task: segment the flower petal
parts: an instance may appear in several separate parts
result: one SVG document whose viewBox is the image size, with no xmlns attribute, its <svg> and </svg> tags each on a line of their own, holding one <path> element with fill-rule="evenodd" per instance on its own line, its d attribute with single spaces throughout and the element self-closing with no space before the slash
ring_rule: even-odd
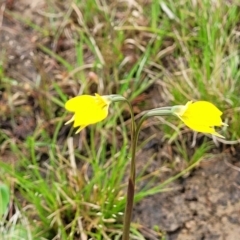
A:
<svg viewBox="0 0 240 240">
<path fill-rule="evenodd" d="M 80 126 L 80 128 L 74 133 L 77 134 L 78 133 L 86 127 L 88 125 L 82 125 L 84 126 Z"/>
<path fill-rule="evenodd" d="M 198 101 L 194 102 L 188 106 L 188 111 L 197 112 L 205 113 L 206 114 L 217 115 L 221 116 L 222 114 L 222 113 L 216 106 L 209 102 L 205 101 Z"/>
<path fill-rule="evenodd" d="M 221 117 L 222 113 L 218 108 L 211 103 L 206 101 L 199 101 L 195 102 L 189 101 L 185 106 L 179 105 L 181 106 L 174 106 L 172 109 L 173 114 L 174 114 L 180 118 L 189 128 L 198 132 L 208 133 L 224 138 L 224 137 L 216 132 L 214 128 L 216 126 L 220 126 L 227 125 L 222 122 L 222 121 Z"/>
<path fill-rule="evenodd" d="M 211 119 L 209 120 L 214 119 L 218 122 L 219 122 L 220 117 L 222 114 L 222 112 L 210 102 L 202 101 L 198 101 L 193 103 L 188 102 L 186 105 L 186 110 L 182 115 L 181 117 L 188 118 L 196 118 Z"/>
<path fill-rule="evenodd" d="M 64 124 L 66 125 L 74 121 L 75 119 L 75 115 L 73 115 L 71 119 Z"/>
<path fill-rule="evenodd" d="M 65 103 L 65 109 L 71 112 L 75 112 L 79 110 L 86 109 L 94 105 L 96 105 L 95 97 L 94 96 L 86 95 L 80 95 L 82 96 L 77 96 L 69 100 Z"/>
<path fill-rule="evenodd" d="M 83 125 L 88 125 L 96 123 L 101 121 L 107 117 L 108 113 L 108 106 L 106 106 L 103 108 L 101 108 L 97 105 L 92 105 L 91 108 L 85 108 L 80 110 L 75 113 L 75 117 L 74 126 L 75 127 Z"/>
<path fill-rule="evenodd" d="M 199 132 L 212 134 L 222 138 L 224 138 L 224 137 L 216 132 L 213 126 L 203 125 L 205 123 L 199 124 L 194 123 L 196 122 L 188 121 L 183 121 L 185 125 L 192 129 L 193 130 Z"/>
<path fill-rule="evenodd" d="M 111 101 L 108 97 L 109 96 L 101 96 L 97 94 L 94 95 L 96 96 L 84 95 L 78 96 L 71 99 L 66 102 L 65 107 L 68 111 L 74 112 L 74 115 L 66 124 L 70 123 L 74 121 L 74 127 L 80 127 L 77 131 L 77 133 L 87 126 L 101 121 L 107 117 L 108 113 L 108 109 Z"/>
<path fill-rule="evenodd" d="M 204 115 L 194 116 L 195 115 L 191 116 L 185 116 L 185 115 L 181 117 L 184 122 L 186 121 L 190 121 L 195 124 L 200 125 L 204 124 L 210 126 L 221 126 L 223 125 L 221 117 L 214 115 L 213 116 L 207 115 L 209 116 Z"/>
</svg>

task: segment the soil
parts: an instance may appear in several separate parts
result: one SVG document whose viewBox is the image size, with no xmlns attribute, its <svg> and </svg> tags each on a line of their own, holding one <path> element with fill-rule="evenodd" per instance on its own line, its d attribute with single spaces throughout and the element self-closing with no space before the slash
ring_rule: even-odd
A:
<svg viewBox="0 0 240 240">
<path fill-rule="evenodd" d="M 170 185 L 173 190 L 161 193 L 143 199 L 135 206 L 134 213 L 134 221 L 142 225 L 146 239 L 152 240 L 159 239 L 151 232 L 146 229 L 152 229 L 157 227 L 166 234 L 166 239 L 171 240 L 236 240 L 240 239 L 240 164 L 238 156 L 234 156 L 226 154 L 216 154 L 215 158 L 201 162 L 201 164 L 187 176 L 179 179 Z M 32 63 L 32 50 L 35 37 L 31 31 L 10 16 L 4 15 L 0 31 L 0 49 L 5 51 L 4 58 L 7 58 L 7 65 L 4 67 L 7 75 L 25 84 L 28 83 L 24 79 L 36 79 L 38 74 Z M 5 7 L 9 9 L 22 14 L 24 12 L 31 18 L 33 14 L 31 8 L 37 7 L 29 1 L 25 0 L 18 1 L 18 4 L 14 4 L 14 1 L 6 1 Z M 26 119 L 31 122 L 27 124 L 19 124 L 15 129 L 14 136 L 22 138 L 31 133 L 34 127 L 30 116 L 22 116 L 22 122 L 26 123 Z M 0 115 L 0 126 L 7 129 L 4 120 L 4 116 L 8 115 L 10 110 L 2 107 Z M 148 156 L 147 150 L 141 153 L 141 158 L 139 164 L 144 164 L 145 160 Z M 0 89 L 0 101 L 6 101 L 4 89 Z M 152 153 L 157 149 L 150 147 Z M 153 102 L 156 96 L 152 95 Z M 35 1 L 40 4 L 42 1 Z M 160 165 L 160 161 L 155 163 Z M 28 87 L 26 84 L 26 91 Z"/>
<path fill-rule="evenodd" d="M 188 177 L 177 180 L 171 186 L 174 190 L 167 192 L 157 194 L 144 199 L 135 207 L 135 221 L 151 229 L 156 226 L 165 232 L 168 240 L 236 240 L 240 238 L 240 165 L 238 158 L 234 158 L 226 155 L 227 156 L 219 156 L 213 159 L 201 162 L 200 166 L 192 172 Z"/>
</svg>

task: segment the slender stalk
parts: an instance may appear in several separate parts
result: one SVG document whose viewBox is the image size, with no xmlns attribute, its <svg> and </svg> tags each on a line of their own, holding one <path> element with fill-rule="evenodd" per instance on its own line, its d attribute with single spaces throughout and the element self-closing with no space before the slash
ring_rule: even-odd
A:
<svg viewBox="0 0 240 240">
<path fill-rule="evenodd" d="M 138 134 L 136 134 L 136 127 L 133 110 L 132 106 L 128 100 L 120 95 L 109 95 L 110 99 L 114 102 L 123 101 L 127 103 L 129 107 L 131 116 L 131 150 L 132 148 L 131 160 L 130 175 L 128 184 L 127 197 L 127 201 L 125 209 L 124 219 L 123 230 L 123 238 L 124 240 L 128 240 L 129 238 L 130 226 L 132 213 L 134 196 L 135 182 L 135 160 L 136 150 L 137 140 L 136 136 L 138 136 Z"/>
<path fill-rule="evenodd" d="M 142 124 L 148 117 L 161 115 L 170 115 L 171 113 L 171 107 L 165 107 L 161 108 L 153 109 L 145 113 L 136 127 L 133 110 L 132 106 L 128 100 L 122 96 L 120 95 L 110 95 L 109 97 L 113 102 L 124 101 L 128 104 L 130 110 L 131 118 L 131 157 L 130 172 L 130 176 L 128 182 L 127 195 L 125 211 L 124 218 L 123 231 L 123 235 L 122 240 L 129 240 L 130 230 L 130 226 L 131 222 L 132 214 L 134 199 L 135 190 L 136 168 L 136 153 L 138 138 Z"/>
<path fill-rule="evenodd" d="M 170 115 L 171 113 L 171 108 L 166 107 L 164 108 L 155 110 L 155 109 L 151 110 L 145 114 L 144 114 L 139 123 L 137 126 L 136 130 L 132 134 L 132 142 L 131 149 L 132 147 L 131 157 L 130 176 L 128 181 L 127 198 L 127 199 L 124 217 L 123 234 L 122 240 L 129 240 L 130 228 L 134 200 L 135 186 L 135 182 L 136 176 L 135 178 L 136 172 L 136 152 L 138 139 L 142 124 L 148 117 L 155 116 Z M 134 120 L 132 117 L 132 123 L 133 121 L 135 126 L 135 124 Z"/>
<path fill-rule="evenodd" d="M 124 217 L 123 234 L 122 240 L 129 240 L 130 228 L 134 200 L 135 186 L 135 182 L 136 176 L 135 178 L 136 170 L 136 153 L 138 138 L 140 130 L 140 128 L 142 124 L 146 118 L 146 115 L 144 115 L 137 126 L 135 134 L 133 136 L 132 141 L 133 139 L 132 144 L 131 149 L 132 147 L 131 159 L 130 172 L 130 176 L 128 182 L 127 195 L 127 199 Z"/>
</svg>

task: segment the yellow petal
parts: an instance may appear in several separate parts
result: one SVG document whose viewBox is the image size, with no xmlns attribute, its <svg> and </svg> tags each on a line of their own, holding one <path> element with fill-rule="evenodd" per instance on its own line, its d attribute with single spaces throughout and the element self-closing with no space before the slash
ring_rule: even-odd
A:
<svg viewBox="0 0 240 240">
<path fill-rule="evenodd" d="M 102 107 L 102 108 L 108 105 L 110 105 L 110 101 L 111 102 L 108 97 L 109 96 L 100 96 L 99 94 L 95 93 L 95 97 L 98 104 L 98 105 Z"/>
<path fill-rule="evenodd" d="M 66 102 L 65 105 L 66 110 L 70 111 L 71 112 L 75 112 L 79 110 L 79 109 L 83 109 L 91 106 L 96 104 L 94 96 L 86 95 L 80 95 L 82 96 L 78 96 L 71 99 Z"/>
<path fill-rule="evenodd" d="M 108 110 L 110 102 L 109 98 L 106 96 L 101 96 L 97 94 L 95 96 L 85 95 L 78 96 L 71 99 L 66 102 L 65 107 L 68 111 L 74 112 L 74 116 L 65 124 L 67 124 L 74 121 L 74 127 L 80 127 L 77 132 L 81 131 L 83 128 L 91 124 L 93 124 L 101 121 L 106 118 L 108 114 Z"/>
<path fill-rule="evenodd" d="M 90 107 L 92 108 L 86 108 L 82 109 L 75 113 L 75 117 L 74 126 L 75 127 L 83 125 L 88 125 L 96 123 L 101 121 L 107 117 L 108 113 L 108 106 L 107 106 L 103 108 L 99 108 L 99 106 L 98 105 L 94 105 Z M 82 111 L 83 110 L 85 111 Z"/>
<path fill-rule="evenodd" d="M 186 106 L 186 111 L 183 113 L 181 117 L 184 118 L 196 118 L 203 119 L 204 121 L 207 119 L 209 119 L 209 121 L 214 122 L 216 121 L 217 124 L 220 124 L 219 121 L 221 119 L 220 117 L 222 114 L 222 112 L 211 103 L 210 102 L 202 101 L 198 101 L 190 104 L 188 102 Z"/>
<path fill-rule="evenodd" d="M 193 130 L 204 133 L 209 133 L 223 138 L 223 136 L 217 133 L 214 128 L 216 126 L 220 126 L 227 125 L 222 122 L 222 121 L 221 117 L 222 113 L 218 108 L 211 103 L 206 101 L 200 101 L 194 102 L 190 101 L 184 106 L 176 106 L 172 108 L 172 112 L 182 120 L 187 126 Z"/>
<path fill-rule="evenodd" d="M 65 123 L 65 125 L 66 125 L 74 121 L 75 119 L 75 115 L 73 115 L 73 116 L 70 120 Z"/>
<path fill-rule="evenodd" d="M 197 116 L 196 115 L 190 116 L 182 116 L 182 120 L 185 122 L 186 121 L 191 121 L 191 122 L 196 124 L 198 125 L 202 125 L 202 124 L 210 126 L 221 126 L 223 125 L 221 117 L 214 115 L 213 116 L 207 115 L 203 115 L 205 114 Z"/>
<path fill-rule="evenodd" d="M 226 138 L 224 136 L 216 132 L 212 133 L 212 135 L 214 135 L 220 138 Z"/>
<path fill-rule="evenodd" d="M 84 125 L 80 127 L 75 133 L 76 135 L 78 133 L 86 127 L 86 125 Z"/>
<path fill-rule="evenodd" d="M 197 101 L 195 102 L 191 102 L 191 104 L 187 103 L 187 112 L 191 112 L 192 114 L 196 113 L 196 114 L 200 113 L 204 113 L 208 115 L 208 114 L 213 115 L 217 115 L 221 116 L 222 114 L 222 113 L 216 106 L 209 102 L 205 101 Z"/>
<path fill-rule="evenodd" d="M 200 125 L 190 121 L 184 121 L 185 125 L 192 129 L 192 130 L 203 133 L 207 133 L 212 134 L 219 137 L 223 138 L 225 137 L 219 134 L 215 131 L 214 127 L 206 125 Z"/>
<path fill-rule="evenodd" d="M 222 121 L 220 116 L 222 115 L 222 112 L 211 103 L 210 102 L 202 101 L 197 101 L 199 102 L 190 103 L 188 102 L 186 106 L 186 111 L 182 113 L 181 118 L 184 120 L 195 122 L 195 123 L 200 125 L 202 124 L 212 126 L 220 126 L 222 125 Z"/>
</svg>

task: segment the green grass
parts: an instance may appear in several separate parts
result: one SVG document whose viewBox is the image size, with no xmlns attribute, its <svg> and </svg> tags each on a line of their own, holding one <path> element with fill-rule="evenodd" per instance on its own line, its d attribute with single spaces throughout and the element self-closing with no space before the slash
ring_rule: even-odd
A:
<svg viewBox="0 0 240 240">
<path fill-rule="evenodd" d="M 122 215 L 124 210 L 126 186 L 130 154 L 129 115 L 127 106 L 119 103 L 111 106 L 109 116 L 106 120 L 94 126 L 90 126 L 80 134 L 76 135 L 64 123 L 68 118 L 63 107 L 67 99 L 78 94 L 86 93 L 91 94 L 97 92 L 104 95 L 115 93 L 121 94 L 132 101 L 135 109 L 151 108 L 135 100 L 147 90 L 155 107 L 177 104 L 184 104 L 189 100 L 196 100 L 200 99 L 210 101 L 223 110 L 223 119 L 230 125 L 220 133 L 230 140 L 236 140 L 240 135 L 240 130 L 238 118 L 240 72 L 239 71 L 239 31 L 237 27 L 240 15 L 238 3 L 223 3 L 219 1 L 195 1 L 196 5 L 191 1 L 152 1 L 145 5 L 140 2 L 132 7 L 118 0 L 115 4 L 108 4 L 103 1 L 86 1 L 86 5 L 79 1 L 60 3 L 55 0 L 46 1 L 45 14 L 40 15 L 42 19 L 42 26 L 38 25 L 34 18 L 22 16 L 17 12 L 6 10 L 7 14 L 27 28 L 37 37 L 33 65 L 36 70 L 38 79 L 28 80 L 20 75 L 14 79 L 9 71 L 7 53 L 3 50 L 0 59 L 1 96 L 0 100 L 3 107 L 0 116 L 2 122 L 8 122 L 9 126 L 0 130 L 1 153 L 0 162 L 0 181 L 9 186 L 12 194 L 10 202 L 13 209 L 8 218 L 3 218 L 0 225 L 0 233 L 14 240 L 13 235 L 22 235 L 24 239 L 74 239 L 87 236 L 97 239 L 121 239 L 122 229 Z M 163 167 L 167 167 L 177 174 L 159 183 L 161 169 L 146 175 L 146 171 L 153 161 L 154 156 L 147 159 L 143 169 L 138 169 L 137 184 L 147 180 L 146 187 L 137 189 L 136 201 L 159 192 L 172 190 L 166 186 L 192 169 L 211 153 L 211 139 L 198 137 L 196 147 L 189 149 L 193 134 L 173 117 L 165 119 L 165 124 L 160 124 L 162 119 L 149 120 L 148 124 L 163 134 L 164 144 L 169 144 L 184 163 L 184 169 L 177 164 L 173 158 L 165 162 Z M 19 135 L 19 117 L 25 121 L 29 117 L 35 122 L 34 127 L 25 135 Z M 138 224 L 132 224 L 132 239 L 144 239 Z M 166 239 L 157 227 L 155 233 L 159 238 Z M 139 152 L 148 140 L 139 143 Z M 161 102 L 156 102 L 153 98 L 161 95 Z M 151 96 L 153 86 L 158 94 Z M 22 228 L 27 223 L 29 227 L 25 232 Z"/>
</svg>

